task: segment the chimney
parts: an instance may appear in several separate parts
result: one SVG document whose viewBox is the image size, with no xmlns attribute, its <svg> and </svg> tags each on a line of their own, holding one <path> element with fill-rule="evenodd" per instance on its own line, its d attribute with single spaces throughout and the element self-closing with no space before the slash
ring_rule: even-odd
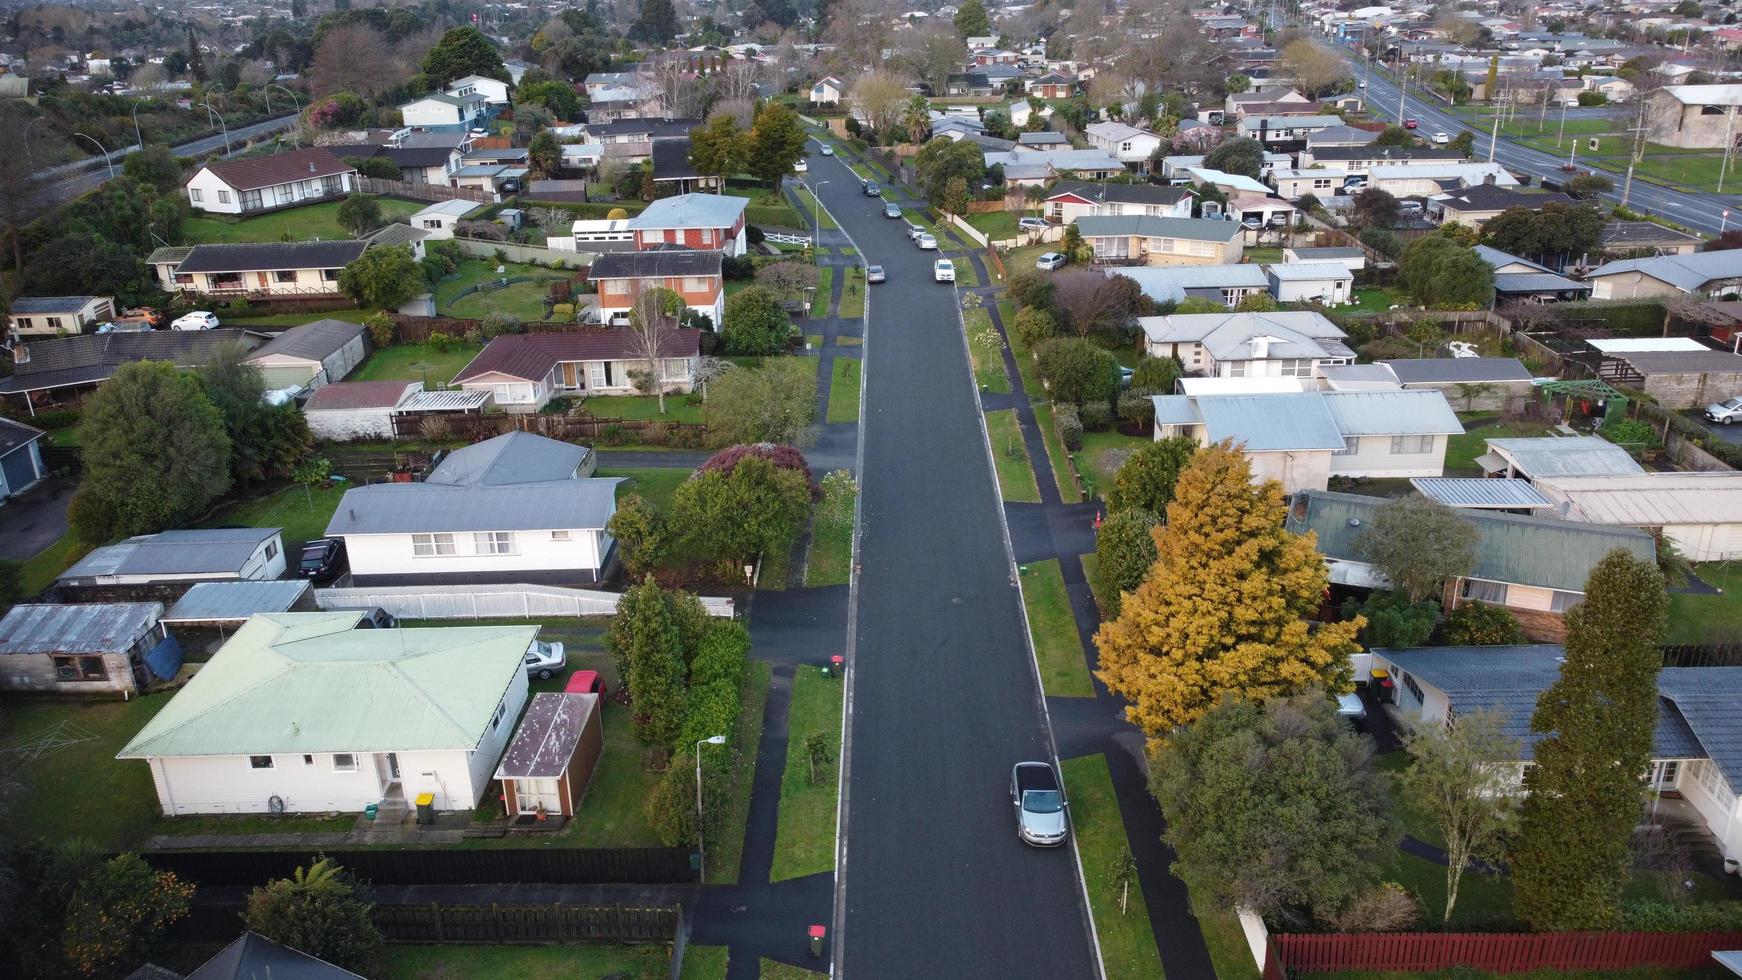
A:
<svg viewBox="0 0 1742 980">
<path fill-rule="evenodd" d="M 1267 358 L 1270 344 L 1273 338 L 1262 334 L 1253 337 L 1250 342 L 1251 353 L 1254 360 L 1261 360 Z"/>
<path fill-rule="evenodd" d="M 311 160 L 308 165 L 308 169 L 311 174 L 316 172 L 317 170 L 315 163 Z"/>
</svg>

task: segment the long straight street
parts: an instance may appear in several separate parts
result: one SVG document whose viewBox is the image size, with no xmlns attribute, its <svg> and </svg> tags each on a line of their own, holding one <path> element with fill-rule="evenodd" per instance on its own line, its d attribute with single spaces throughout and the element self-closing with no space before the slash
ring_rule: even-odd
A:
<svg viewBox="0 0 1742 980">
<path fill-rule="evenodd" d="M 868 263 L 883 265 L 889 280 L 870 289 L 867 324 L 860 547 L 852 657 L 835 963 L 849 977 L 1095 978 L 1098 965 L 1073 846 L 1043 851 L 1018 843 L 1007 790 L 1011 766 L 1021 760 L 1054 758 L 1053 742 L 1028 647 L 1026 630 L 952 287 L 932 281 L 933 252 L 920 250 L 906 238 L 904 223 L 883 217 L 883 200 L 863 195 L 858 179 L 840 159 L 812 154 L 808 183 L 819 188 L 822 201 Z"/>
</svg>

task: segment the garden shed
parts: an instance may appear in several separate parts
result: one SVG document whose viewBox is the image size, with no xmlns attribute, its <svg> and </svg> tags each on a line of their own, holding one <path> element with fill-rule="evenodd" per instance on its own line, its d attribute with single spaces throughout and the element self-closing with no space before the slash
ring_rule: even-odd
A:
<svg viewBox="0 0 1742 980">
<path fill-rule="evenodd" d="M 268 390 L 288 388 L 317 387 L 342 380 L 367 357 L 367 332 L 362 324 L 333 319 L 320 319 L 283 331 L 249 355 L 248 360 L 261 369 Z"/>
<path fill-rule="evenodd" d="M 78 604 L 22 604 L 12 607 L 0 621 L 0 688 L 65 693 L 136 692 L 150 685 L 151 670 L 146 661 L 160 641 L 155 629 L 165 609 L 158 601 Z M 181 660 L 177 653 L 174 666 L 164 665 L 170 678 Z"/>
<path fill-rule="evenodd" d="M 495 774 L 503 784 L 505 810 L 510 819 L 522 818 L 571 817 L 576 813 L 603 748 L 600 695 L 589 693 L 539 693 L 532 698 Z"/>
</svg>

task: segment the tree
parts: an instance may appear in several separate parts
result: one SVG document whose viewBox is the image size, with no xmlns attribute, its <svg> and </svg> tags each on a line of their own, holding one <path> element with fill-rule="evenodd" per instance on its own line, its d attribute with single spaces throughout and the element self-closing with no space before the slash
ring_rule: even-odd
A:
<svg viewBox="0 0 1742 980">
<path fill-rule="evenodd" d="M 673 499 L 671 527 L 681 528 L 681 545 L 686 556 L 729 563 L 736 567 L 752 564 L 761 556 L 785 553 L 808 517 L 813 495 L 807 474 L 780 466 L 772 459 L 753 454 L 738 461 L 729 473 L 719 470 L 700 471 L 678 487 Z"/>
<path fill-rule="evenodd" d="M 1450 142 L 1449 146 L 1467 157 L 1471 156 L 1474 151 L 1475 134 L 1470 129 L 1463 129 Z"/>
<path fill-rule="evenodd" d="M 1010 276 L 1007 291 L 1020 310 L 1035 308 L 1049 313 L 1053 310 L 1056 286 L 1054 275 L 1033 268 L 1018 270 Z"/>
<path fill-rule="evenodd" d="M 1079 338 L 1057 338 L 1044 342 L 1037 350 L 1039 374 L 1054 400 L 1081 405 L 1087 402 L 1110 403 L 1117 394 L 1119 383 L 1118 363 L 1114 356 L 1098 344 Z"/>
<path fill-rule="evenodd" d="M 397 309 L 423 288 L 422 270 L 407 247 L 380 245 L 368 249 L 340 271 L 339 287 L 360 306 L 386 310 Z"/>
<path fill-rule="evenodd" d="M 230 461 L 231 445 L 222 418 L 194 377 L 165 362 L 142 361 L 124 365 L 87 399 L 81 422 L 81 443 L 92 455 L 85 461 L 83 478 L 69 509 L 69 522 L 81 541 L 97 545 L 118 537 L 159 531 L 179 526 L 203 514 L 231 485 Z"/>
<path fill-rule="evenodd" d="M 673 623 L 664 593 L 649 575 L 640 585 L 625 592 L 615 618 L 625 620 L 624 633 L 627 642 L 618 655 L 627 668 L 626 677 L 631 699 L 636 737 L 645 745 L 672 747 L 681 727 L 684 709 L 684 685 L 685 669 L 679 636 Z"/>
<path fill-rule="evenodd" d="M 796 358 L 780 358 L 766 362 L 755 370 L 736 368 L 725 371 L 713 385 L 703 409 L 703 417 L 712 432 L 735 443 L 797 443 L 815 421 L 815 366 Z"/>
<path fill-rule="evenodd" d="M 553 79 L 530 84 L 522 84 L 515 92 L 516 105 L 541 105 L 559 119 L 568 121 L 580 118 L 583 104 L 582 100 L 571 85 Z"/>
<path fill-rule="evenodd" d="M 1115 618 L 1119 615 L 1123 594 L 1137 589 L 1155 562 L 1158 555 L 1154 531 L 1162 522 L 1156 512 L 1133 507 L 1111 512 L 1096 531 L 1096 563 L 1094 576 L 1095 594 L 1106 606 L 1102 613 L 1105 618 Z"/>
<path fill-rule="evenodd" d="M 1251 78 L 1243 73 L 1235 73 L 1227 78 L 1225 84 L 1226 91 L 1230 94 L 1239 94 L 1247 92 L 1251 86 Z"/>
<path fill-rule="evenodd" d="M 960 176 L 952 176 L 947 181 L 940 197 L 935 203 L 935 207 L 942 212 L 960 217 L 965 214 L 971 198 L 967 178 Z"/>
<path fill-rule="evenodd" d="M 1477 535 L 1474 527 L 1451 508 L 1423 496 L 1391 498 L 1375 510 L 1372 524 L 1360 533 L 1354 542 L 1358 555 L 1384 573 L 1393 586 L 1415 603 L 1436 596 L 1444 580 L 1467 574 L 1475 565 Z"/>
<path fill-rule="evenodd" d="M 1665 624 L 1667 601 L 1663 577 L 1651 560 L 1638 560 L 1618 549 L 1597 563 L 1585 586 L 1585 600 L 1565 614 L 1567 633 L 1559 678 L 1539 696 L 1530 731 L 1542 736 L 1533 746 L 1534 765 L 1525 771 L 1519 835 L 1510 852 L 1516 914 L 1534 929 L 1545 931 L 1606 929 L 1614 923 L 1626 877 L 1630 838 L 1641 816 L 1658 708 L 1657 673 L 1662 661 L 1657 646 Z"/>
<path fill-rule="evenodd" d="M 1470 248 L 1450 236 L 1435 234 L 1412 239 L 1404 248 L 1398 264 L 1399 279 L 1417 302 L 1430 308 L 1483 307 L 1493 298 L 1493 268 Z"/>
<path fill-rule="evenodd" d="M 271 940 L 351 971 L 371 969 L 384 940 L 372 919 L 373 905 L 358 895 L 352 877 L 326 857 L 306 867 L 297 867 L 290 878 L 277 879 L 250 891 L 243 916 L 247 928 Z"/>
<path fill-rule="evenodd" d="M 1120 286 L 1119 281 L 1133 283 L 1127 276 L 1111 277 L 1089 269 L 1068 269 L 1053 275 L 1053 305 L 1073 331 L 1080 337 L 1103 331 L 1115 333 L 1124 327 L 1132 314 L 1132 292 Z"/>
<path fill-rule="evenodd" d="M 906 87 L 898 77 L 886 71 L 877 70 L 860 75 L 847 94 L 850 106 L 867 120 L 883 142 L 888 142 L 896 130 L 909 96 Z"/>
<path fill-rule="evenodd" d="M 182 181 L 182 169 L 179 161 L 167 145 L 149 144 L 125 158 L 122 169 L 124 175 L 141 185 L 153 187 L 160 193 L 176 192 Z"/>
<path fill-rule="evenodd" d="M 287 478 L 312 447 L 313 439 L 303 415 L 292 405 L 268 405 L 264 403 L 265 383 L 260 368 L 247 360 L 250 351 L 244 344 L 232 342 L 219 345 L 198 374 L 207 398 L 223 418 L 231 446 L 231 472 L 236 483 L 247 484 L 262 480 Z"/>
<path fill-rule="evenodd" d="M 198 83 L 204 83 L 210 80 L 202 49 L 190 24 L 186 30 L 186 70 Z"/>
<path fill-rule="evenodd" d="M 1143 444 L 1132 453 L 1114 474 L 1113 484 L 1107 493 L 1107 509 L 1112 514 L 1128 509 L 1136 509 L 1159 515 L 1165 512 L 1168 503 L 1172 501 L 1179 473 L 1191 460 L 1197 448 L 1196 440 L 1184 437 L 1173 437 Z"/>
<path fill-rule="evenodd" d="M 360 238 L 380 226 L 383 222 L 379 199 L 374 195 L 359 193 L 352 193 L 340 204 L 336 214 L 337 222 L 354 236 Z"/>
<path fill-rule="evenodd" d="M 1411 148 L 1417 146 L 1417 139 L 1411 131 L 1398 124 L 1389 124 L 1373 142 L 1373 146 L 1407 148 Z"/>
<path fill-rule="evenodd" d="M 1257 179 L 1262 169 L 1265 151 L 1261 143 L 1255 139 L 1240 137 L 1223 141 L 1205 155 L 1203 166 L 1207 168 Z"/>
<path fill-rule="evenodd" d="M 1453 646 L 1509 645 L 1524 642 L 1525 638 L 1517 619 L 1504 608 L 1472 600 L 1461 604 L 1447 616 L 1441 628 L 1442 643 Z"/>
<path fill-rule="evenodd" d="M 728 113 L 716 111 L 703 126 L 690 130 L 690 161 L 698 173 L 725 178 L 742 170 L 746 164 L 747 134 L 741 130 L 734 116 Z"/>
<path fill-rule="evenodd" d="M 631 348 L 645 366 L 643 378 L 631 373 L 638 388 L 656 396 L 659 414 L 664 415 L 666 386 L 661 368 L 663 360 L 679 352 L 677 342 L 681 316 L 687 307 L 681 294 L 669 289 L 640 285 L 631 303 L 628 332 Z"/>
<path fill-rule="evenodd" d="M 75 230 L 62 234 L 30 250 L 24 259 L 21 295 L 128 295 L 139 291 L 142 265 L 137 254 L 130 248 L 87 231 Z"/>
<path fill-rule="evenodd" d="M 957 33 L 963 38 L 991 35 L 992 31 L 988 15 L 982 0 L 964 0 L 957 10 L 953 20 Z"/>
<path fill-rule="evenodd" d="M 528 147 L 528 162 L 535 175 L 545 178 L 552 178 L 560 173 L 563 167 L 561 146 L 554 134 L 548 130 L 542 129 L 530 139 Z"/>
<path fill-rule="evenodd" d="M 1456 902 L 1462 874 L 1473 860 L 1496 861 L 1503 857 L 1503 839 L 1511 825 L 1516 808 L 1515 773 L 1521 747 L 1518 739 L 1504 734 L 1501 717 L 1494 709 L 1460 713 L 1454 725 L 1424 725 L 1407 738 L 1406 745 L 1412 764 L 1401 773 L 1402 794 L 1412 808 L 1432 818 L 1446 842 L 1446 899 L 1441 922 L 1449 924 Z"/>
<path fill-rule="evenodd" d="M 1190 724 L 1152 745 L 1150 787 L 1165 817 L 1165 839 L 1177 852 L 1172 871 L 1186 882 L 1200 908 L 1246 908 L 1275 923 L 1298 925 L 1331 917 L 1379 881 L 1378 859 L 1393 846 L 1397 834 L 1383 807 L 1389 796 L 1384 776 L 1372 768 L 1372 741 L 1351 731 L 1323 691 L 1311 690 L 1254 704 L 1228 697 Z"/>
<path fill-rule="evenodd" d="M 984 177 L 984 152 L 978 145 L 968 140 L 958 142 L 940 137 L 928 141 L 914 158 L 918 183 L 927 200 L 935 207 L 941 208 L 948 196 L 949 184 L 952 179 L 959 178 L 963 181 L 963 188 L 977 186 Z"/>
<path fill-rule="evenodd" d="M 926 141 L 930 131 L 929 105 L 924 95 L 915 94 L 907 102 L 902 112 L 901 126 L 910 143 L 918 144 Z"/>
<path fill-rule="evenodd" d="M 1146 355 L 1139 360 L 1133 372 L 1131 384 L 1132 389 L 1140 389 L 1163 394 L 1171 394 L 1184 371 L 1180 362 L 1174 357 L 1157 357 Z"/>
<path fill-rule="evenodd" d="M 607 531 L 618 543 L 620 557 L 627 573 L 632 577 L 646 575 L 663 560 L 668 539 L 668 533 L 663 516 L 639 494 L 629 494 L 618 505 L 607 525 Z"/>
<path fill-rule="evenodd" d="M 1345 600 L 1342 609 L 1345 618 L 1360 617 L 1366 621 L 1358 637 L 1362 645 L 1369 648 L 1411 648 L 1424 645 L 1430 638 L 1438 618 L 1439 606 L 1430 600 L 1413 602 L 1403 593 L 1392 590 L 1374 590 L 1363 601 L 1352 598 Z"/>
<path fill-rule="evenodd" d="M 1553 265 L 1562 260 L 1597 251 L 1604 223 L 1604 214 L 1591 204 L 1564 204 L 1551 202 L 1536 210 L 1521 206 L 1510 208 L 1489 220 L 1483 229 L 1484 242 L 1499 250 Z"/>
<path fill-rule="evenodd" d="M 1368 187 L 1353 196 L 1354 217 L 1357 223 L 1365 227 L 1390 228 L 1397 223 L 1401 215 L 1401 206 L 1399 201 L 1387 191 L 1374 187 Z"/>
<path fill-rule="evenodd" d="M 1613 190 L 1614 184 L 1610 178 L 1600 173 L 1589 172 L 1579 174 L 1573 177 L 1568 183 L 1569 192 L 1578 197 L 1591 198 L 1599 194 Z"/>
<path fill-rule="evenodd" d="M 424 57 L 421 65 L 427 84 L 439 89 L 460 78 L 475 75 L 506 81 L 511 80 L 499 52 L 488 36 L 474 27 L 464 26 L 448 29 Z"/>
<path fill-rule="evenodd" d="M 782 177 L 791 172 L 795 162 L 803 156 L 807 136 L 795 110 L 783 103 L 767 101 L 758 110 L 749 135 L 746 165 L 750 173 L 771 187 L 777 187 Z"/>
<path fill-rule="evenodd" d="M 792 330 L 791 318 L 774 292 L 764 286 L 752 285 L 728 298 L 725 306 L 722 336 L 727 354 L 746 356 L 770 356 L 785 353 Z"/>
<path fill-rule="evenodd" d="M 321 97 L 342 93 L 352 93 L 372 101 L 400 86 L 413 68 L 393 53 L 393 46 L 383 32 L 366 23 L 356 22 L 331 28 L 322 35 L 309 70 L 313 95 Z"/>
<path fill-rule="evenodd" d="M 770 263 L 757 270 L 755 274 L 756 283 L 774 292 L 782 301 L 793 302 L 805 299 L 807 291 L 816 289 L 818 284 L 817 267 L 813 264 L 794 259 Z"/>
<path fill-rule="evenodd" d="M 1319 684 L 1336 691 L 1346 687 L 1347 659 L 1361 620 L 1310 627 L 1306 619 L 1320 605 L 1329 577 L 1311 540 L 1285 531 L 1281 487 L 1274 479 L 1253 485 L 1249 463 L 1240 449 L 1224 442 L 1199 451 L 1181 473 L 1158 540 L 1159 559 L 1141 585 L 1125 599 L 1119 617 L 1103 624 L 1094 639 L 1100 652 L 1100 679 L 1131 703 L 1126 715 L 1153 739 L 1201 717 L 1227 691 L 1254 700 L 1286 695 Z"/>
<path fill-rule="evenodd" d="M 179 879 L 172 871 L 157 872 L 136 854 L 128 853 L 111 858 L 77 885 L 65 916 L 61 943 L 67 959 L 76 970 L 87 975 L 121 975 L 142 964 L 162 943 L 167 927 L 188 913 L 195 886 Z"/>
<path fill-rule="evenodd" d="M 672 0 L 643 0 L 639 14 L 630 28 L 629 36 L 634 39 L 661 45 L 671 41 L 678 32 L 678 21 Z"/>
<path fill-rule="evenodd" d="M 1327 47 L 1309 39 L 1303 38 L 1291 42 L 1282 50 L 1280 59 L 1285 70 L 1291 73 L 1307 95 L 1316 96 L 1338 87 L 1350 78 L 1350 69 L 1347 62 L 1338 54 Z"/>
</svg>

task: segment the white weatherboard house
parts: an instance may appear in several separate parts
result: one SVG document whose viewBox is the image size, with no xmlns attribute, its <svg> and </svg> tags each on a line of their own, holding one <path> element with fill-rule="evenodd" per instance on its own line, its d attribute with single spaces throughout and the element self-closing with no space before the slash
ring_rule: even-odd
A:
<svg viewBox="0 0 1742 980">
<path fill-rule="evenodd" d="M 523 658 L 537 631 L 535 626 L 362 629 L 363 612 L 267 613 L 251 618 L 116 756 L 148 762 L 163 814 L 357 812 L 369 804 L 400 805 L 427 791 L 439 810 L 470 809 L 480 801 L 528 694 Z"/>
<path fill-rule="evenodd" d="M 1187 371 L 1214 377 L 1249 377 L 1276 376 L 1311 378 L 1322 367 L 1354 363 L 1356 353 L 1345 344 L 1346 334 L 1321 314 L 1311 311 L 1257 313 L 1191 314 L 1136 318 L 1143 332 L 1146 352 L 1153 357 L 1177 356 Z"/>
<path fill-rule="evenodd" d="M 265 211 L 311 201 L 341 197 L 356 189 L 356 170 L 325 149 L 316 147 L 257 157 L 248 157 L 202 166 L 185 184 L 190 205 L 196 210 L 212 213 L 239 215 Z"/>
<path fill-rule="evenodd" d="M 588 448 L 516 431 L 451 453 L 423 482 L 378 484 L 347 490 L 324 533 L 344 538 L 355 585 L 451 585 L 492 583 L 593 584 L 603 578 L 615 540 L 604 530 L 615 510 L 615 490 L 621 479 L 590 478 L 596 459 Z"/>
</svg>

